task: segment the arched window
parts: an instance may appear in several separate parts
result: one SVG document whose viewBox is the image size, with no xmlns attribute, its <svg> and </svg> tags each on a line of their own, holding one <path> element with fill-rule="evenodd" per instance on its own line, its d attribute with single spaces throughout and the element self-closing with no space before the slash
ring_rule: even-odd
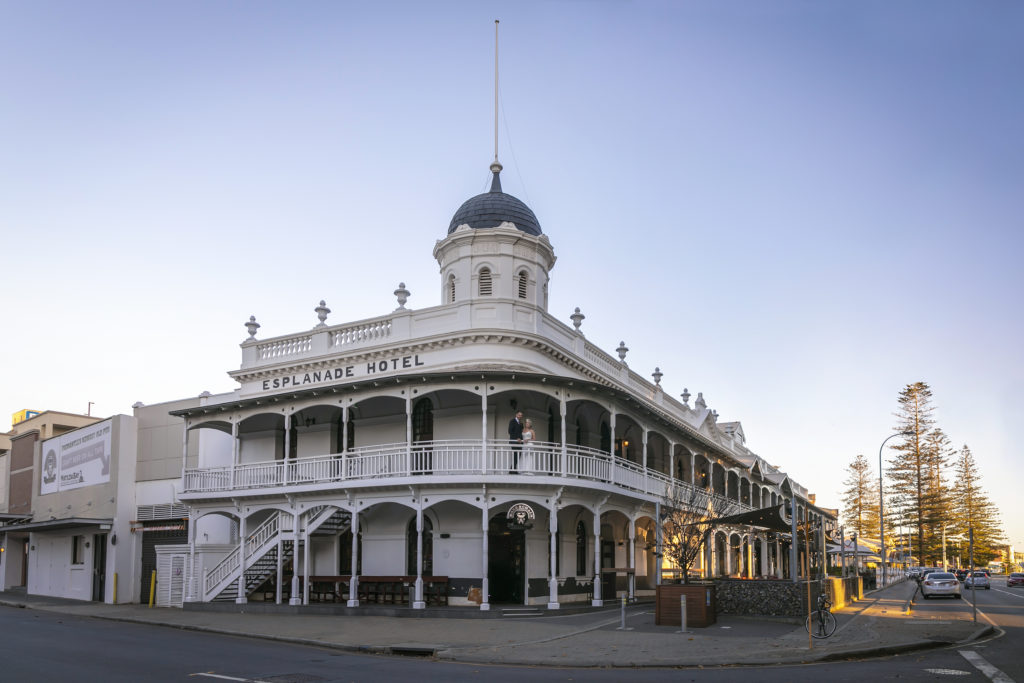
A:
<svg viewBox="0 0 1024 683">
<path fill-rule="evenodd" d="M 448 280 L 448 286 L 447 291 L 448 303 L 455 303 L 455 275 L 450 273 Z"/>
<path fill-rule="evenodd" d="M 560 442 L 560 421 L 559 417 L 555 412 L 553 407 L 549 407 L 548 412 L 548 434 L 547 441 L 550 443 L 556 443 Z"/>
<path fill-rule="evenodd" d="M 522 299 L 526 299 L 527 295 L 528 275 L 525 270 L 519 273 L 518 280 L 518 298 Z"/>
<path fill-rule="evenodd" d="M 490 296 L 492 293 L 492 278 L 490 268 L 484 267 L 479 272 L 479 296 Z"/>
<path fill-rule="evenodd" d="M 429 576 L 433 575 L 432 564 L 432 521 L 424 514 L 423 519 L 423 551 L 422 576 Z M 417 542 L 416 516 L 414 515 L 410 520 L 407 530 L 407 575 L 416 576 Z"/>
<path fill-rule="evenodd" d="M 427 398 L 421 398 L 414 405 L 412 413 L 412 437 L 414 442 L 433 441 L 433 427 L 432 402 Z"/>
<path fill-rule="evenodd" d="M 587 537 L 584 523 L 581 521 L 577 523 L 576 532 L 576 576 L 583 576 L 587 574 Z"/>
<path fill-rule="evenodd" d="M 601 451 L 606 453 L 610 451 L 611 447 L 611 435 L 609 426 L 607 422 L 602 421 L 600 431 L 601 436 L 600 449 Z"/>
</svg>

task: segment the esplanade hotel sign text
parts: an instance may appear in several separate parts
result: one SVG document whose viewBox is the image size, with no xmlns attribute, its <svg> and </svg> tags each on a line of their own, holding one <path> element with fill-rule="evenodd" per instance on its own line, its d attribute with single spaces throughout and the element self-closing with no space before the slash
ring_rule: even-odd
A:
<svg viewBox="0 0 1024 683">
<path fill-rule="evenodd" d="M 308 372 L 291 374 L 262 380 L 260 386 L 263 391 L 282 390 L 311 386 L 348 379 L 369 378 L 394 373 L 399 371 L 418 368 L 426 365 L 419 354 L 384 358 Z"/>
</svg>

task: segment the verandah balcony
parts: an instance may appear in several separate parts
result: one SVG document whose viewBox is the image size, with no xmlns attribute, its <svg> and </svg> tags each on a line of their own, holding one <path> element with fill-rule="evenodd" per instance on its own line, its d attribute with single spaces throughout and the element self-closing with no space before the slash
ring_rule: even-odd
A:
<svg viewBox="0 0 1024 683">
<path fill-rule="evenodd" d="M 675 489 L 690 489 L 692 485 L 660 472 L 589 447 L 542 442 L 536 442 L 527 447 L 518 448 L 503 440 L 445 440 L 427 442 L 383 444 L 359 447 L 344 453 L 205 468 L 189 468 L 184 471 L 184 494 L 220 494 L 228 492 L 250 492 L 262 489 L 323 485 L 324 490 L 338 487 L 339 482 L 385 484 L 387 479 L 400 479 L 414 476 L 454 482 L 470 478 L 476 482 L 482 477 L 504 477 L 513 473 L 523 477 L 551 477 L 613 485 L 625 490 L 661 499 L 673 494 Z"/>
</svg>

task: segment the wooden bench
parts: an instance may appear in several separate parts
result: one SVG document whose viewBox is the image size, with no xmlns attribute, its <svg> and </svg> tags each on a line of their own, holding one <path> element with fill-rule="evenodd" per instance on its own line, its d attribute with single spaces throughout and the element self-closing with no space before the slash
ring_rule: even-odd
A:
<svg viewBox="0 0 1024 683">
<path fill-rule="evenodd" d="M 386 604 L 409 604 L 409 599 L 415 585 L 416 576 L 385 576 L 363 575 L 357 576 L 358 596 L 361 603 Z M 310 575 L 310 589 L 309 598 L 310 602 L 345 602 L 348 598 L 352 575 Z M 423 576 L 424 588 L 424 601 L 429 605 L 447 605 L 449 580 L 448 576 Z"/>
</svg>

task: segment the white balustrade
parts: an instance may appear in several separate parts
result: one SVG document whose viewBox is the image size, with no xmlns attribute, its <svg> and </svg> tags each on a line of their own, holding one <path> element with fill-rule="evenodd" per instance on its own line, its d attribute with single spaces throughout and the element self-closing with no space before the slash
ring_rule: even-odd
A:
<svg viewBox="0 0 1024 683">
<path fill-rule="evenodd" d="M 187 469 L 184 474 L 185 494 L 254 490 L 295 486 L 322 485 L 327 489 L 339 482 L 346 482 L 426 476 L 470 477 L 476 482 L 481 475 L 506 475 L 514 471 L 528 475 L 571 478 L 615 485 L 622 488 L 661 498 L 672 497 L 675 491 L 692 488 L 692 484 L 675 479 L 668 475 L 620 458 L 612 458 L 606 451 L 580 446 L 566 446 L 563 464 L 563 449 L 560 443 L 535 442 L 527 447 L 515 447 L 505 440 L 446 440 L 414 443 L 411 448 L 404 442 L 361 447 L 344 453 L 275 461 L 239 464 L 233 467 L 197 468 Z M 717 503 L 726 502 L 725 496 L 713 494 Z"/>
</svg>

